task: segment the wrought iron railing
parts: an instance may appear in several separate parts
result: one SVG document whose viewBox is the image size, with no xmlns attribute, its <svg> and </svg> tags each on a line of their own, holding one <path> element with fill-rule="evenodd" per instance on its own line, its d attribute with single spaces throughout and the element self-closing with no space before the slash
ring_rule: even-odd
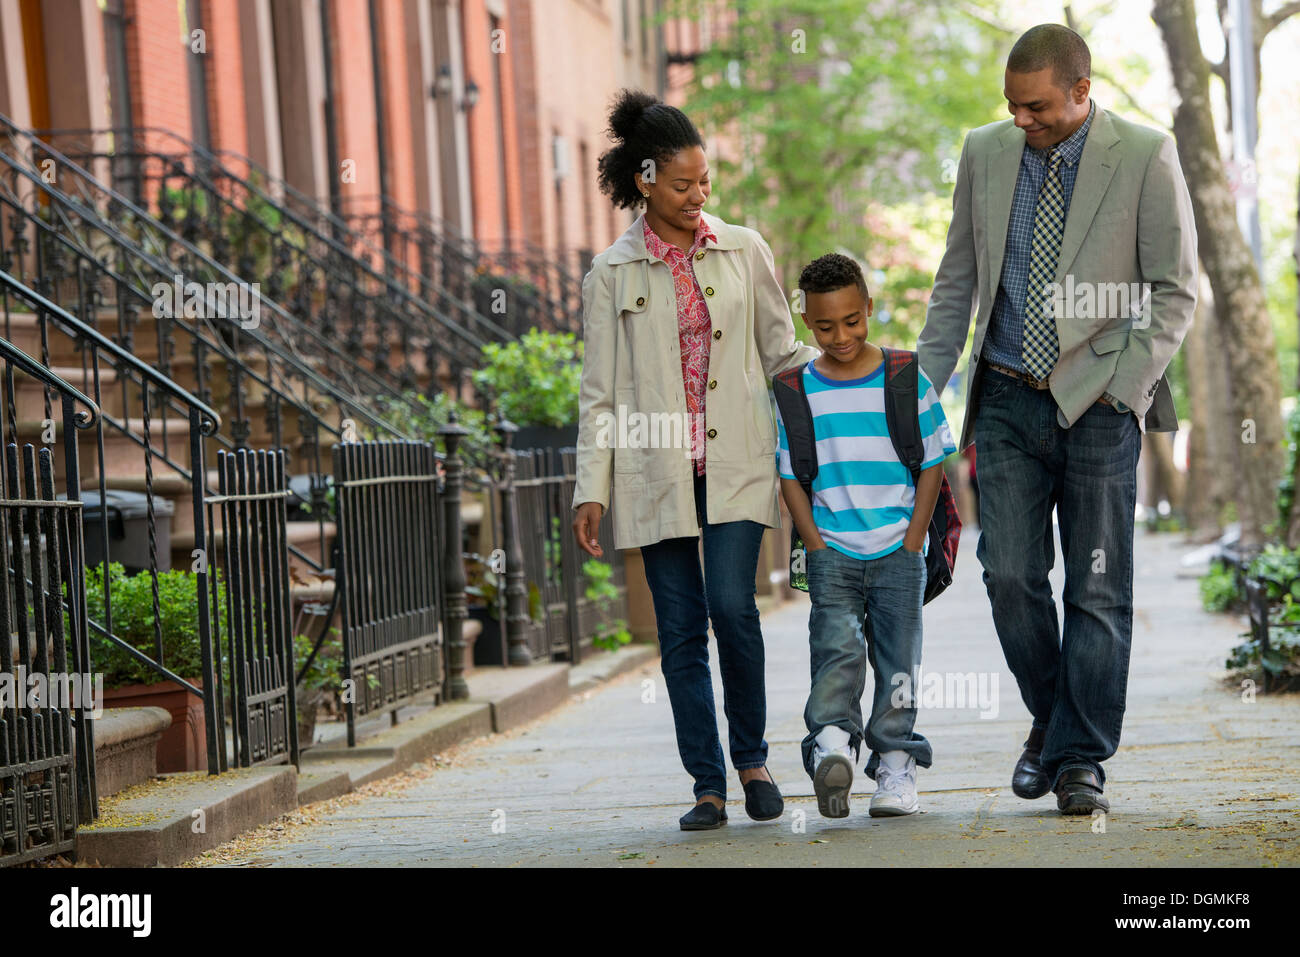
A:
<svg viewBox="0 0 1300 957">
<path fill-rule="evenodd" d="M 268 446 L 289 451 L 291 471 L 322 476 L 322 442 L 345 437 L 353 426 L 365 426 L 384 436 L 405 438 L 376 408 L 376 397 L 402 403 L 383 380 L 358 365 L 342 343 L 305 324 L 132 203 L 107 188 L 79 166 L 0 117 L 0 263 L 45 296 L 114 335 L 126 350 L 146 353 L 164 377 L 191 377 L 197 397 L 222 408 L 229 423 L 230 435 L 211 435 L 212 450 Z M 314 552 L 292 544 L 296 559 L 319 570 L 332 532 L 324 521 L 324 481 L 312 483 L 312 497 L 319 520 L 318 544 Z"/>
<path fill-rule="evenodd" d="M 398 392 L 421 386 L 426 395 L 443 390 L 458 394 L 468 386 L 467 373 L 477 367 L 482 343 L 511 337 L 502 325 L 445 290 L 425 298 L 373 267 L 371 251 L 343 222 L 268 175 L 238 153 L 211 153 L 164 129 L 40 132 L 81 165 L 111 168 L 115 187 L 152 212 L 159 221 L 241 276 L 264 275 L 269 298 L 286 304 L 297 317 L 345 343 L 347 353 Z"/>
<path fill-rule="evenodd" d="M 352 234 L 361 237 L 379 267 L 425 297 L 450 293 L 457 300 L 469 301 L 480 315 L 492 317 L 516 338 L 533 327 L 581 335 L 581 279 L 590 265 L 590 256 L 580 251 L 569 251 L 559 258 L 518 237 L 491 243 L 461 238 L 454 229 L 425 213 L 404 209 L 385 197 L 349 197 L 342 216 Z"/>
<path fill-rule="evenodd" d="M 284 500 L 286 495 L 283 454 L 218 451 L 216 480 L 206 469 L 205 438 L 219 437 L 220 415 L 169 378 L 75 316 L 7 274 L 0 271 L 0 303 L 6 332 L 38 342 L 45 361 L 28 360 L 43 369 L 74 346 L 83 365 L 67 370 L 82 383 L 100 411 L 94 425 L 93 455 L 69 459 L 61 474 L 70 491 L 93 487 L 98 519 L 87 526 L 96 546 L 87 564 L 98 567 L 88 607 L 92 665 L 109 653 L 121 663 L 136 662 L 145 672 L 173 682 L 203 701 L 208 771 L 215 774 L 228 769 L 230 752 L 238 765 L 297 760 L 290 638 L 287 634 L 290 598 Z M 194 631 L 178 640 L 197 647 L 200 673 L 177 673 L 175 635 L 165 636 L 160 577 L 176 567 L 193 575 Z M 129 564 L 148 577 L 152 610 L 145 634 L 129 633 L 114 623 L 114 593 L 126 571 L 114 563 Z M 144 551 L 110 533 L 110 489 L 130 485 L 135 478 L 145 499 L 147 542 Z M 10 438 L 49 428 L 50 394 L 10 389 L 6 421 Z M 226 723 L 229 700 L 234 752 L 227 751 Z M 175 502 L 174 524 L 164 517 Z"/>
<path fill-rule="evenodd" d="M 514 662 L 533 660 L 567 660 L 576 665 L 593 648 L 593 634 L 612 619 L 626 616 L 626 589 L 622 553 L 612 549 L 607 561 L 611 568 L 610 580 L 620 595 L 607 609 L 587 597 L 588 576 L 582 571 L 585 558 L 569 529 L 576 472 L 576 449 L 541 448 L 511 451 L 514 457 L 512 490 L 518 517 L 523 578 L 540 592 L 540 620 L 513 615 L 512 649 Z M 612 542 L 612 521 L 608 509 L 600 522 L 599 539 Z M 527 656 L 516 649 L 527 648 Z"/>
<path fill-rule="evenodd" d="M 98 815 L 92 724 L 95 691 L 89 662 L 80 495 L 75 482 L 67 486 L 65 499 L 58 498 L 54 450 L 31 445 L 8 442 L 0 459 L 0 619 L 5 625 L 0 640 L 0 673 L 10 691 L 0 703 L 0 867 L 73 851 L 77 827 Z M 0 339 L 4 400 L 12 411 L 17 387 L 27 382 L 58 396 L 63 434 L 64 475 L 77 476 L 79 430 L 94 427 L 100 412 L 91 399 L 7 342 Z M 45 688 L 45 700 L 29 696 L 36 675 Z"/>
<path fill-rule="evenodd" d="M 448 609 L 444 586 L 445 496 L 438 486 L 440 469 L 433 445 L 426 443 L 363 442 L 334 446 L 334 477 L 339 529 L 339 558 L 335 587 L 341 590 L 341 634 L 344 679 L 349 693 L 343 696 L 348 725 L 348 745 L 355 746 L 357 718 L 392 711 L 425 694 L 436 702 L 442 695 L 444 680 L 444 612 Z"/>
</svg>

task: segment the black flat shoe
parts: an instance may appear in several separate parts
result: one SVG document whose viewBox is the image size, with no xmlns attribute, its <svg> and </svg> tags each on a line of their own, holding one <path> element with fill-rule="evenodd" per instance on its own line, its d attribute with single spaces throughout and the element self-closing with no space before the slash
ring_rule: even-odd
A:
<svg viewBox="0 0 1300 957">
<path fill-rule="evenodd" d="M 1024 744 L 1024 750 L 1013 771 L 1012 784 L 1013 793 L 1024 799 L 1036 799 L 1045 795 L 1050 789 L 1050 783 L 1041 764 L 1041 754 L 1045 733 L 1044 729 L 1031 729 L 1028 740 Z"/>
<path fill-rule="evenodd" d="M 716 829 L 727 822 L 727 816 L 725 808 L 720 809 L 710 801 L 704 801 L 694 807 L 679 819 L 681 830 L 688 831 Z"/>
<path fill-rule="evenodd" d="M 746 797 L 745 809 L 751 819 L 762 822 L 774 820 L 782 816 L 784 807 L 782 795 L 776 785 L 770 781 L 759 779 L 753 779 L 743 785 Z"/>
<path fill-rule="evenodd" d="M 1083 768 L 1071 768 L 1061 773 L 1056 785 L 1058 809 L 1063 815 L 1090 815 L 1097 810 L 1108 812 L 1110 807 L 1107 799 L 1103 796 L 1101 783 L 1097 775 L 1091 770 Z"/>
</svg>

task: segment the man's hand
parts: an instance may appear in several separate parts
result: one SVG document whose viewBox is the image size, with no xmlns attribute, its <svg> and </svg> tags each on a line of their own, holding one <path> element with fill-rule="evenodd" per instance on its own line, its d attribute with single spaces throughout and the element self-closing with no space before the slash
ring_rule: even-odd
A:
<svg viewBox="0 0 1300 957">
<path fill-rule="evenodd" d="M 579 547 L 589 554 L 597 558 L 603 558 L 603 549 L 600 545 L 597 538 L 599 523 L 603 513 L 603 506 L 597 502 L 585 502 L 578 506 L 572 526 Z"/>
</svg>

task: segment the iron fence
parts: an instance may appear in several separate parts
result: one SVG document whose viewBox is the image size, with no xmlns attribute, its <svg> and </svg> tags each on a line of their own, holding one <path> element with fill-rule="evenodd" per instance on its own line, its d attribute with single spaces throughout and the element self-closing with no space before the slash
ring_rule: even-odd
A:
<svg viewBox="0 0 1300 957">
<path fill-rule="evenodd" d="M 369 441 L 334 446 L 333 455 L 339 538 L 335 588 L 341 589 L 341 632 L 349 747 L 355 745 L 356 721 L 360 716 L 394 711 L 424 694 L 436 702 L 442 698 L 444 681 L 443 560 L 444 501 L 438 486 L 438 460 L 430 443 Z"/>
<path fill-rule="evenodd" d="M 580 550 L 571 531 L 571 507 L 576 479 L 576 448 L 514 450 L 514 494 L 516 501 L 523 575 L 530 594 L 536 592 L 533 610 L 537 616 L 510 622 L 516 629 L 510 640 L 525 646 L 532 660 L 566 660 L 576 665 L 593 647 L 593 637 L 601 628 L 627 615 L 625 571 L 621 553 L 610 547 L 605 560 L 611 569 L 610 582 L 616 587 L 618 597 L 609 602 L 587 597 L 591 580 L 582 568 L 589 557 Z M 613 543 L 613 524 L 607 509 L 598 529 L 601 542 Z"/>
<path fill-rule="evenodd" d="M 234 709 L 231 724 L 233 750 L 240 766 L 288 762 L 298 765 L 299 750 L 293 654 L 290 586 L 286 532 L 288 487 L 284 451 L 240 450 L 233 453 L 218 451 L 218 494 L 207 498 L 208 513 L 219 507 L 221 524 L 214 523 L 225 586 L 225 627 L 216 631 L 225 637 L 224 648 Z M 220 607 L 213 578 L 213 607 Z M 223 739 L 218 748 L 223 757 L 228 749 Z M 225 722 L 218 718 L 218 729 L 224 736 Z"/>
<path fill-rule="evenodd" d="M 98 812 L 91 721 L 94 689 L 89 660 L 80 494 L 74 482 L 66 498 L 58 498 L 53 450 L 24 444 L 19 455 L 18 444 L 9 441 L 0 460 L 0 615 L 6 631 L 0 638 L 0 867 L 74 850 L 77 824 L 91 821 Z M 96 403 L 1 339 L 5 395 L 12 410 L 15 391 L 15 371 L 59 395 L 65 439 L 63 445 L 66 474 L 77 475 L 78 430 L 91 427 L 100 416 Z M 43 684 L 45 696 L 33 698 L 28 691 Z"/>
</svg>

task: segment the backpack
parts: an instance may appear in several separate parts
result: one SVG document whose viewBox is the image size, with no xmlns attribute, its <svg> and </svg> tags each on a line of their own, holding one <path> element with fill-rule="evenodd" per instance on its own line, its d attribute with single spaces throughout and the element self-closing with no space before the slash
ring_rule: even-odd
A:
<svg viewBox="0 0 1300 957">
<path fill-rule="evenodd" d="M 911 471 L 914 488 L 919 477 L 924 451 L 918 416 L 918 355 L 911 351 L 882 347 L 885 366 L 885 405 L 887 428 L 898 459 Z M 818 471 L 812 415 L 803 386 L 804 366 L 800 366 L 773 377 L 773 390 L 788 440 L 792 470 L 812 504 L 812 482 Z M 923 603 L 929 603 L 951 584 L 962 523 L 946 475 L 941 475 L 940 490 L 928 530 L 927 577 Z M 798 590 L 808 591 L 803 543 L 792 520 L 790 547 L 790 585 Z"/>
</svg>

